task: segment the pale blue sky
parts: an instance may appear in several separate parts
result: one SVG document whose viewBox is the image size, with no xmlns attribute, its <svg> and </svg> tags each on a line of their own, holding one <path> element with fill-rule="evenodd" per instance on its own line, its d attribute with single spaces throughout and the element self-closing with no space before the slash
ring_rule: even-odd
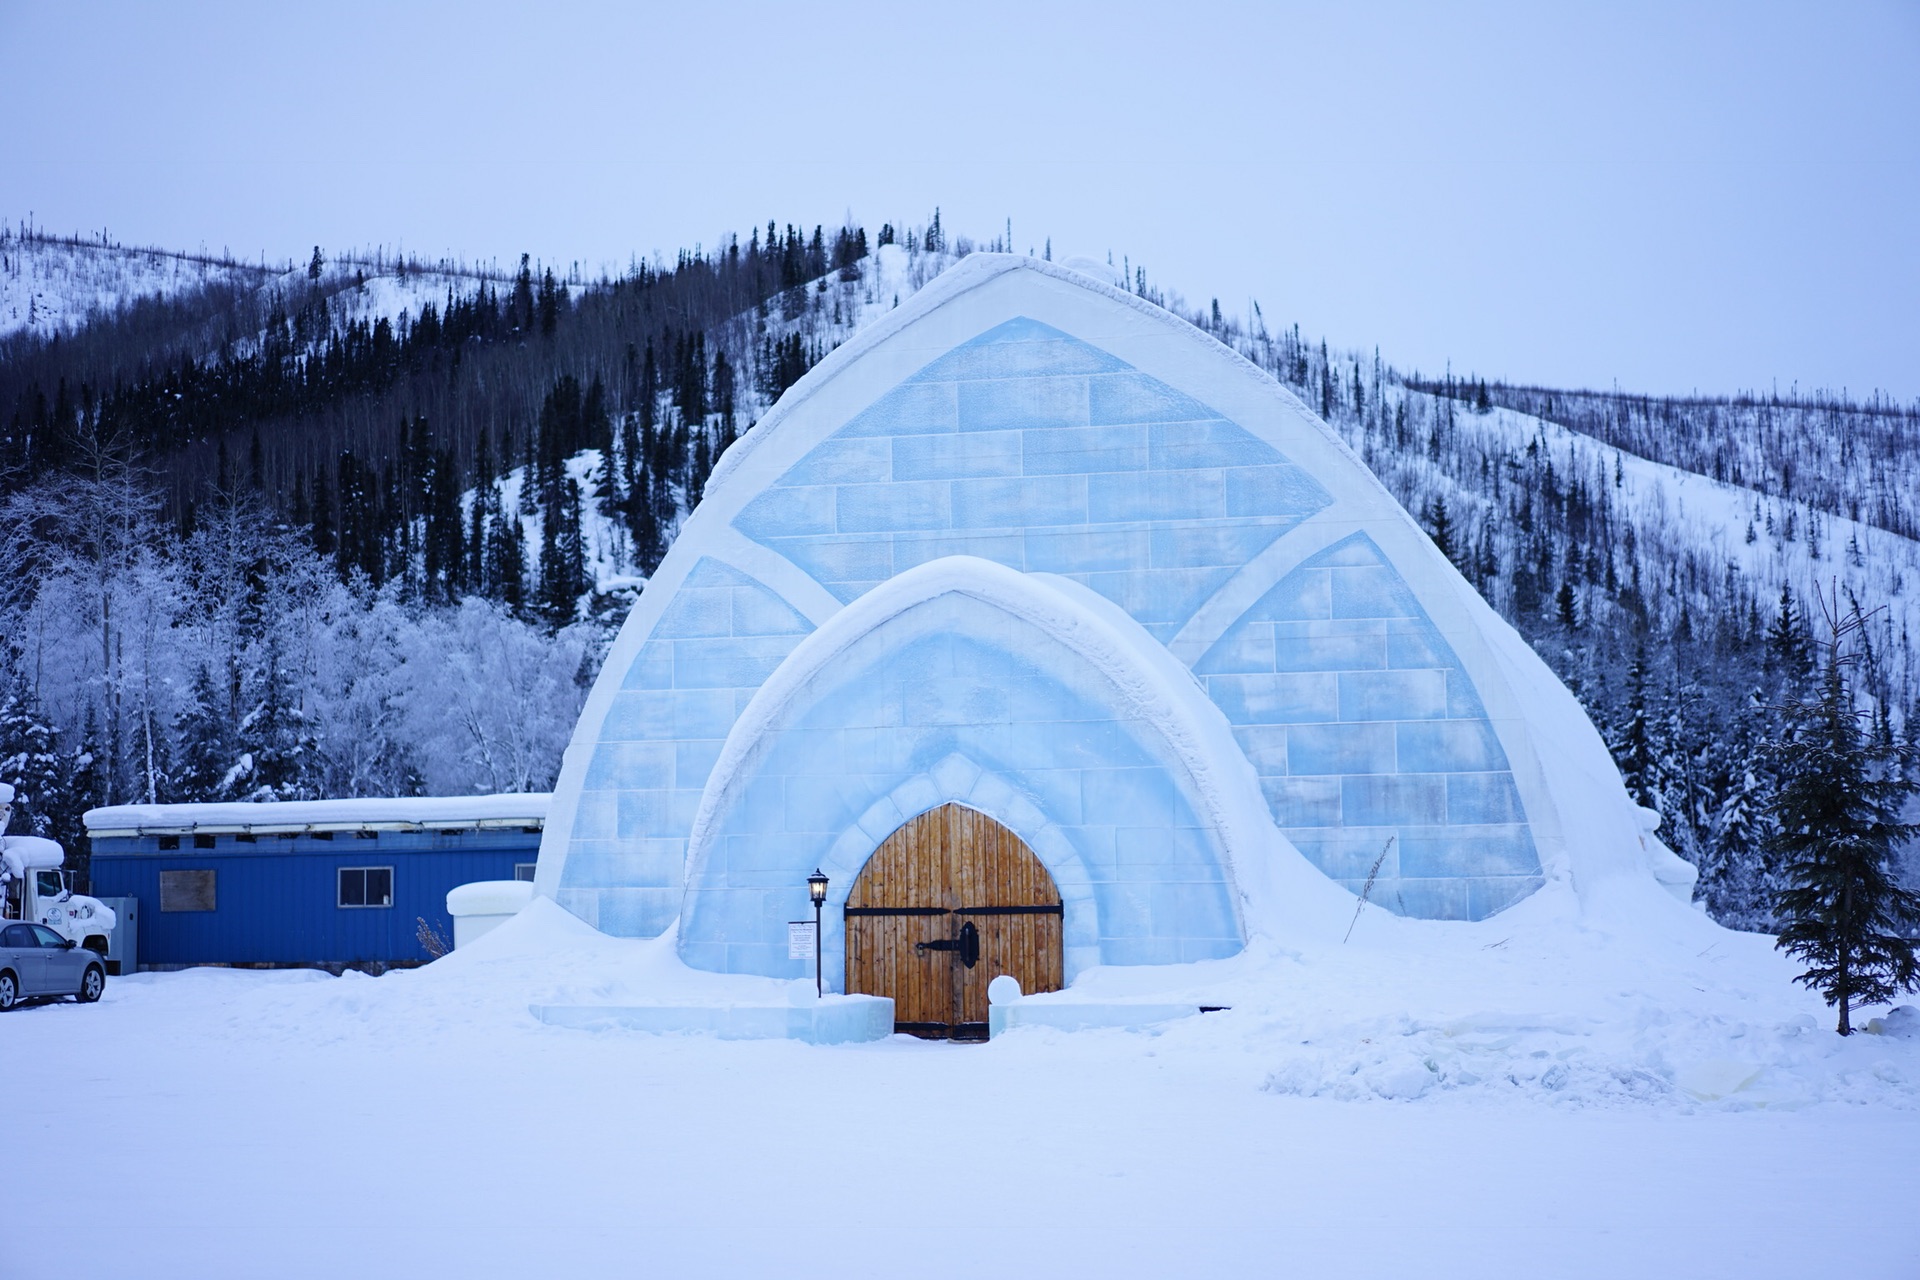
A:
<svg viewBox="0 0 1920 1280">
<path fill-rule="evenodd" d="M 139 242 L 287 258 L 311 248 L 386 243 L 429 254 L 620 263 L 766 222 L 921 221 L 937 202 L 950 229 L 990 239 L 1010 216 L 1019 246 L 1052 238 L 1056 253 L 1127 254 L 1161 284 L 1240 312 L 1257 296 L 1267 315 L 1343 345 L 1374 344 L 1401 367 L 1468 369 L 1517 380 L 1678 392 L 1792 384 L 1920 391 L 1920 4 L 1330 5 L 615 5 L 59 5 L 0 0 L 0 216 Z"/>
</svg>

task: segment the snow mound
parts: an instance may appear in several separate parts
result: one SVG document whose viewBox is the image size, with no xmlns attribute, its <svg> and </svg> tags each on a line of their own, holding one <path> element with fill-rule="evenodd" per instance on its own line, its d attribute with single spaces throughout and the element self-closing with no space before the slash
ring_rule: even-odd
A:
<svg viewBox="0 0 1920 1280">
<path fill-rule="evenodd" d="M 1913 1109 L 1920 1106 L 1920 1062 L 1894 1063 L 1875 1053 L 1861 1054 L 1805 1014 L 1780 1023 L 1754 1024 L 1723 1018 L 1691 1019 L 1649 1005 L 1627 1026 L 1589 1017 L 1554 1020 L 1487 1014 L 1440 1022 L 1401 1017 L 1352 1024 L 1336 1034 L 1318 1036 L 1290 1050 L 1263 1083 L 1267 1092 L 1353 1101 L 1409 1100 L 1452 1093 L 1496 1102 L 1518 1099 L 1568 1108 L 1660 1103 L 1688 1109 L 1708 1103 L 1727 1108 L 1801 1108 L 1822 1100 Z"/>
<path fill-rule="evenodd" d="M 1871 1019 L 1868 1029 L 1873 1033 L 1899 1039 L 1920 1040 L 1920 1008 L 1907 1005 L 1894 1008 L 1882 1019 Z"/>
</svg>

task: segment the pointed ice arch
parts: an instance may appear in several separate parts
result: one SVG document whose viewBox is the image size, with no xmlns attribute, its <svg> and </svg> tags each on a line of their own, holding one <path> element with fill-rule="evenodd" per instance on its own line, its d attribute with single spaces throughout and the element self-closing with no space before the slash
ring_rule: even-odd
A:
<svg viewBox="0 0 1920 1280">
<path fill-rule="evenodd" d="M 873 590 L 800 643 L 744 710 L 715 765 L 690 835 L 688 886 L 679 942 L 683 958 L 698 968 L 797 976 L 785 952 L 785 924 L 804 903 L 804 878 L 816 865 L 829 873 L 836 906 L 875 847 L 904 822 L 943 803 L 958 802 L 986 813 L 1022 837 L 1050 871 L 1064 896 L 1068 975 L 1088 966 L 1214 959 L 1239 951 L 1246 935 L 1234 864 L 1298 855 L 1282 848 L 1226 722 L 1166 651 L 1111 603 L 1066 579 L 1023 574 L 975 557 L 953 557 L 916 567 Z M 838 930 L 829 930 L 827 969 L 837 971 Z"/>
<path fill-rule="evenodd" d="M 950 555 L 974 555 L 1020 570 L 1068 575 L 1113 600 L 1162 641 L 1172 636 L 1240 567 L 1333 501 L 1323 486 L 1281 452 L 1204 403 L 1078 337 L 1022 314 L 993 326 L 926 364 L 805 453 L 734 517 L 734 528 L 791 560 L 844 601 L 918 564 Z"/>
<path fill-rule="evenodd" d="M 1201 331 L 1121 290 L 1047 262 L 975 254 L 828 356 L 731 448 L 608 655 L 560 773 L 537 872 L 539 889 L 609 932 L 652 936 L 679 919 L 688 944 L 735 943 L 686 931 L 703 914 L 685 862 L 724 740 L 811 637 L 928 563 L 959 555 L 1111 610 L 1220 728 L 1220 760 L 1242 774 L 1277 857 L 1258 867 L 1300 864 L 1318 887 L 1350 905 L 1374 843 L 1394 838 L 1393 907 L 1415 915 L 1480 918 L 1541 885 L 1581 890 L 1622 875 L 1684 891 L 1690 878 L 1646 833 L 1603 743 L 1567 689 L 1450 565 L 1353 452 L 1285 388 Z M 712 592 L 723 569 L 753 609 L 780 604 L 781 633 L 673 638 L 685 593 Z M 877 798 L 968 767 L 1005 780 L 1011 767 L 975 744 L 865 772 L 849 757 L 835 786 Z M 1258 667 L 1256 649 L 1287 632 L 1329 662 L 1340 632 L 1371 629 L 1401 657 L 1310 672 Z M 1158 954 L 1143 916 L 1124 937 L 1102 920 L 1095 935 L 1142 959 Z M 1332 593 L 1339 591 L 1402 611 L 1378 617 L 1344 616 Z M 681 688 L 681 657 L 696 684 L 721 665 L 734 683 Z M 1178 849 L 1115 851 L 1105 856 L 1175 859 Z M 1218 858 L 1223 884 L 1249 869 L 1235 857 Z M 749 840 L 729 865 L 753 872 Z M 1321 899 L 1288 880 L 1287 900 Z M 1265 926 L 1243 914 L 1236 938 Z M 699 877 L 717 864 L 704 845 Z M 1328 874 L 1314 871 L 1281 829 Z"/>
<path fill-rule="evenodd" d="M 1239 617 L 1193 667 L 1257 771 L 1274 819 L 1307 858 L 1334 880 L 1403 914 L 1433 918 L 1480 919 L 1533 892 L 1541 883 L 1539 860 L 1506 752 L 1462 663 L 1409 587 L 1367 534 L 1355 533 L 1303 559 Z"/>
</svg>

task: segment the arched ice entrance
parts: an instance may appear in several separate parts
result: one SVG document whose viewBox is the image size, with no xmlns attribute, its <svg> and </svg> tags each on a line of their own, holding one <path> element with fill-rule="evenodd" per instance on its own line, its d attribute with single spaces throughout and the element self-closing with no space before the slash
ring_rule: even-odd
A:
<svg viewBox="0 0 1920 1280">
<path fill-rule="evenodd" d="M 915 817 L 888 836 L 863 866 L 845 905 L 846 991 L 892 997 L 895 1002 L 895 1030 L 928 1038 L 985 1039 L 987 1035 L 987 984 L 1003 973 L 1018 979 L 1023 993 L 1057 990 L 1063 985 L 1063 910 L 1059 891 L 1047 869 L 1016 833 L 976 810 L 949 802 Z"/>
</svg>

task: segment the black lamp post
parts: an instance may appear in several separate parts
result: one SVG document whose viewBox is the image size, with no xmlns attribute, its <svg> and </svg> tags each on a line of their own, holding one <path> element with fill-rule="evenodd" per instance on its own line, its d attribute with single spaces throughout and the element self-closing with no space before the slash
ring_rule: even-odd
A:
<svg viewBox="0 0 1920 1280">
<path fill-rule="evenodd" d="M 817 998 L 823 998 L 821 916 L 830 879 L 817 868 L 807 879 L 808 889 L 815 913 L 816 989 Z"/>
</svg>

